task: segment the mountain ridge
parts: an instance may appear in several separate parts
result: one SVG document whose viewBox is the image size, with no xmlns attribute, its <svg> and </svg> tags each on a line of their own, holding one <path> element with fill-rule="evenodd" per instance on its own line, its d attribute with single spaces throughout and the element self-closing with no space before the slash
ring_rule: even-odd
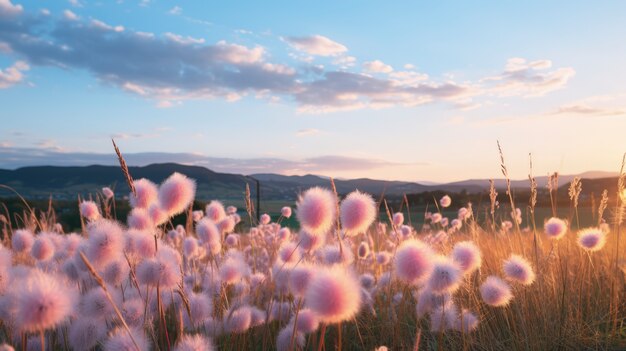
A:
<svg viewBox="0 0 626 351">
<path fill-rule="evenodd" d="M 254 193 L 256 187 L 255 180 L 260 181 L 262 198 L 269 199 L 292 200 L 302 191 L 313 186 L 329 186 L 329 178 L 312 174 L 300 175 L 283 175 L 271 173 L 261 173 L 249 175 L 216 172 L 202 166 L 186 165 L 171 162 L 151 164 L 144 166 L 129 166 L 129 171 L 134 179 L 147 178 L 156 183 L 160 183 L 175 171 L 197 180 L 199 197 L 226 199 L 241 198 L 247 182 Z M 0 169 L 0 184 L 9 185 L 25 197 L 47 197 L 74 198 L 79 194 L 95 193 L 105 186 L 115 186 L 118 193 L 128 193 L 128 188 L 123 174 L 119 167 L 93 164 L 88 166 L 30 166 L 18 168 L 14 170 Z M 475 193 L 489 189 L 489 179 L 470 179 L 462 181 L 431 185 L 407 181 L 393 181 L 364 178 L 355 179 L 334 179 L 338 192 L 344 194 L 356 189 L 376 195 L 399 196 L 406 194 L 434 191 Z M 559 185 L 564 186 L 576 176 L 592 179 L 599 178 L 611 178 L 618 173 L 596 171 L 591 171 L 575 175 L 561 175 Z M 511 188 L 528 188 L 529 180 L 511 180 Z M 539 187 L 546 187 L 548 176 L 535 177 Z M 506 184 L 504 179 L 494 179 L 496 187 L 502 189 Z"/>
</svg>

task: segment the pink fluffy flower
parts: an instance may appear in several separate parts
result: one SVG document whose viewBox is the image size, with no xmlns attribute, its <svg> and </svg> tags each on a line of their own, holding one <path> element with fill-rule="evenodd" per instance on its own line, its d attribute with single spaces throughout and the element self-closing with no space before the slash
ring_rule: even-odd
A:
<svg viewBox="0 0 626 351">
<path fill-rule="evenodd" d="M 291 263 L 295 263 L 299 261 L 301 257 L 301 254 L 299 249 L 297 243 L 293 242 L 289 242 L 282 245 L 281 246 L 278 251 L 278 255 L 283 262 Z"/>
<path fill-rule="evenodd" d="M 129 214 L 127 219 L 128 225 L 131 228 L 141 230 L 146 230 L 154 227 L 154 224 L 147 210 L 143 208 L 134 208 Z"/>
<path fill-rule="evenodd" d="M 334 194 L 328 190 L 318 187 L 314 187 L 304 192 L 300 197 L 297 203 L 297 218 L 303 229 L 313 234 L 326 234 L 333 226 L 336 214 L 336 199 Z"/>
<path fill-rule="evenodd" d="M 219 271 L 220 278 L 224 284 L 231 285 L 237 282 L 243 277 L 245 269 L 244 264 L 234 259 L 229 259 L 221 264 Z"/>
<path fill-rule="evenodd" d="M 450 206 L 452 202 L 450 196 L 446 195 L 439 200 L 441 207 L 446 208 Z"/>
<path fill-rule="evenodd" d="M 402 212 L 396 212 L 398 213 L 394 213 L 392 217 L 393 224 L 397 227 L 401 226 L 404 222 L 404 216 Z"/>
<path fill-rule="evenodd" d="M 110 199 L 114 196 L 114 192 L 108 187 L 104 187 L 103 186 L 102 191 L 103 194 L 106 200 Z"/>
<path fill-rule="evenodd" d="M 202 335 L 198 334 L 190 335 L 188 334 L 181 337 L 173 351 L 211 351 L 215 350 L 211 339 Z"/>
<path fill-rule="evenodd" d="M 439 213 L 433 213 L 430 218 L 432 223 L 439 223 L 442 219 L 442 215 Z"/>
<path fill-rule="evenodd" d="M 433 269 L 428 281 L 428 288 L 433 292 L 439 294 L 446 293 L 453 293 L 459 286 L 461 278 L 461 271 L 458 265 L 453 261 L 446 257 L 440 256 L 433 259 Z"/>
<path fill-rule="evenodd" d="M 381 265 L 385 265 L 389 263 L 391 260 L 391 255 L 389 252 L 385 251 L 381 251 L 376 254 L 376 259 L 377 263 Z"/>
<path fill-rule="evenodd" d="M 320 321 L 329 324 L 333 324 L 350 319 L 356 315 L 360 309 L 361 299 L 360 285 L 357 279 L 342 266 L 337 265 L 330 268 L 324 268 L 317 271 L 311 281 L 308 289 L 306 293 L 306 303 L 309 308 L 318 315 Z"/>
<path fill-rule="evenodd" d="M 289 274 L 288 283 L 289 288 L 292 293 L 296 296 L 300 297 L 304 296 L 315 273 L 315 269 L 311 266 L 307 264 L 301 264 L 291 269 Z"/>
<path fill-rule="evenodd" d="M 221 233 L 228 234 L 226 233 L 231 233 L 234 231 L 236 224 L 235 218 L 236 217 L 228 215 L 230 216 L 227 216 L 219 222 L 218 222 L 217 226 Z"/>
<path fill-rule="evenodd" d="M 286 206 L 281 209 L 281 215 L 286 218 L 290 218 L 292 214 L 292 210 L 291 207 L 287 206 Z"/>
<path fill-rule="evenodd" d="M 158 194 L 157 186 L 152 182 L 148 179 L 142 178 L 143 179 L 135 180 L 133 183 L 135 190 L 135 194 L 131 193 L 129 197 L 131 206 L 134 208 L 144 208 L 146 209 L 154 203 L 156 202 Z"/>
<path fill-rule="evenodd" d="M 313 332 L 317 330 L 319 325 L 319 320 L 316 314 L 312 310 L 305 308 L 298 312 L 298 317 L 296 324 L 296 331 L 307 334 Z M 291 324 L 294 322 L 295 316 L 292 320 L 289 324 Z"/>
<path fill-rule="evenodd" d="M 161 207 L 158 203 L 153 203 L 148 209 L 148 213 L 152 221 L 155 225 L 160 225 L 168 221 L 169 217 L 168 213 L 164 210 Z"/>
<path fill-rule="evenodd" d="M 216 223 L 217 223 L 226 217 L 226 213 L 223 205 L 220 201 L 214 200 L 212 200 L 206 207 L 205 209 L 206 215 L 209 219 Z"/>
<path fill-rule="evenodd" d="M 260 216 L 260 224 L 264 225 L 268 225 L 271 221 L 271 217 L 266 213 L 265 213 Z"/>
<path fill-rule="evenodd" d="M 247 331 L 250 327 L 252 318 L 251 308 L 248 306 L 243 306 L 231 312 L 225 319 L 226 328 L 228 332 L 233 333 L 243 333 Z"/>
<path fill-rule="evenodd" d="M 325 238 L 326 238 L 324 234 L 315 234 L 308 232 L 302 229 L 299 234 L 300 243 L 300 247 L 305 251 L 314 251 L 321 247 L 325 244 Z"/>
<path fill-rule="evenodd" d="M 481 253 L 479 249 L 473 242 L 469 241 L 463 241 L 455 244 L 452 252 L 452 257 L 455 262 L 459 265 L 461 269 L 464 274 L 468 274 L 480 268 L 482 262 Z"/>
<path fill-rule="evenodd" d="M 92 201 L 82 201 L 80 204 L 80 212 L 83 217 L 91 221 L 95 221 L 101 217 L 100 212 L 96 203 Z"/>
<path fill-rule="evenodd" d="M 14 252 L 23 253 L 29 251 L 34 243 L 34 237 L 32 233 L 28 230 L 24 229 L 19 230 L 15 231 L 12 237 L 12 248 Z"/>
<path fill-rule="evenodd" d="M 173 288 L 181 281 L 180 264 L 180 258 L 177 252 L 168 250 L 164 248 L 160 248 L 155 258 L 142 261 L 137 267 L 137 278 L 140 283 L 153 286 L 158 285 L 165 289 Z"/>
<path fill-rule="evenodd" d="M 230 234 L 226 237 L 225 241 L 228 246 L 236 246 L 239 244 L 240 240 L 240 236 L 237 234 Z"/>
<path fill-rule="evenodd" d="M 89 226 L 88 230 L 89 236 L 85 252 L 91 263 L 97 266 L 103 265 L 120 256 L 124 247 L 124 240 L 121 228 L 116 222 L 105 220 L 101 220 Z"/>
<path fill-rule="evenodd" d="M 171 216 L 173 216 L 182 212 L 193 202 L 195 196 L 196 186 L 195 181 L 186 177 L 185 175 L 175 172 L 161 184 L 158 193 L 158 197 L 161 208 Z"/>
<path fill-rule="evenodd" d="M 559 240 L 568 232 L 568 227 L 567 222 L 561 219 L 553 217 L 545 222 L 544 226 L 544 230 L 549 239 Z"/>
<path fill-rule="evenodd" d="M 117 327 L 111 334 L 104 344 L 103 351 L 148 351 L 150 348 L 150 343 L 141 329 L 137 328 L 131 328 L 131 335 L 124 327 Z M 136 342 L 137 346 L 134 346 Z"/>
<path fill-rule="evenodd" d="M 16 311 L 16 324 L 20 330 L 28 332 L 35 332 L 52 328 L 67 320 L 73 312 L 76 299 L 76 292 L 65 283 L 58 278 L 51 274 L 47 274 L 38 270 L 32 270 L 29 274 L 18 282 L 15 287 L 16 297 L 15 305 Z"/>
<path fill-rule="evenodd" d="M 369 246 L 367 242 L 361 242 L 358 247 L 357 250 L 358 257 L 361 259 L 364 259 L 368 257 L 370 252 Z"/>
<path fill-rule="evenodd" d="M 578 234 L 578 245 L 585 250 L 590 252 L 594 252 L 602 249 L 606 243 L 606 234 L 601 229 L 595 228 L 587 228 L 582 230 Z"/>
<path fill-rule="evenodd" d="M 535 278 L 535 274 L 529 262 L 523 257 L 518 255 L 513 254 L 504 262 L 503 267 L 504 272 L 507 279 L 517 282 L 523 285 L 530 285 L 534 282 Z"/>
<path fill-rule="evenodd" d="M 359 192 L 360 191 L 355 191 L 347 195 L 348 196 L 341 202 L 340 211 L 340 217 L 342 226 L 348 236 L 366 232 L 376 217 L 376 205 L 371 195 Z"/>
<path fill-rule="evenodd" d="M 426 313 L 429 313 L 437 309 L 444 309 L 449 307 L 452 303 L 452 295 L 449 293 L 437 294 L 433 293 L 429 288 L 423 288 L 419 290 L 417 298 L 416 311 L 417 317 L 419 318 L 423 317 Z"/>
<path fill-rule="evenodd" d="M 415 285 L 419 284 L 427 280 L 433 269 L 433 253 L 429 246 L 419 240 L 412 239 L 404 241 L 397 250 L 395 260 L 395 272 L 400 279 L 410 284 Z"/>
<path fill-rule="evenodd" d="M 496 307 L 505 306 L 509 304 L 513 296 L 510 287 L 506 282 L 499 278 L 495 276 L 489 276 L 480 286 L 481 297 L 486 304 Z"/>
<path fill-rule="evenodd" d="M 280 242 L 281 241 L 288 241 L 291 237 L 291 230 L 287 227 L 280 229 L 277 236 Z"/>
<path fill-rule="evenodd" d="M 31 255 L 37 260 L 41 261 L 45 261 L 53 257 L 55 252 L 55 247 L 53 242 L 50 236 L 44 233 L 40 233 L 42 234 L 38 235 L 33 244 L 31 250 Z"/>
<path fill-rule="evenodd" d="M 196 232 L 200 240 L 204 243 L 221 243 L 221 234 L 216 224 L 210 219 L 206 218 L 199 221 L 196 227 Z"/>
</svg>

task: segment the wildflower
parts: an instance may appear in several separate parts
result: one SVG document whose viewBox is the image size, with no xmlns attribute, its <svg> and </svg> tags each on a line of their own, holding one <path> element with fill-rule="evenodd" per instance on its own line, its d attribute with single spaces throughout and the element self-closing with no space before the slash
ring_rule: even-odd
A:
<svg viewBox="0 0 626 351">
<path fill-rule="evenodd" d="M 508 305 L 513 296 L 510 287 L 506 282 L 499 278 L 495 276 L 489 276 L 482 284 L 480 287 L 481 297 L 485 303 L 492 306 L 497 307 Z"/>
<path fill-rule="evenodd" d="M 446 208 L 450 206 L 452 201 L 450 197 L 451 196 L 445 195 L 439 201 L 441 207 Z"/>
<path fill-rule="evenodd" d="M 83 217 L 91 221 L 95 221 L 101 217 L 100 212 L 96 203 L 92 201 L 82 201 L 80 204 L 80 212 Z"/>
<path fill-rule="evenodd" d="M 551 217 L 544 225 L 544 230 L 547 236 L 551 239 L 558 240 L 562 238 L 566 234 L 568 229 L 567 222 L 561 219 L 555 217 Z"/>
<path fill-rule="evenodd" d="M 512 254 L 509 259 L 504 262 L 503 269 L 505 273 L 507 279 L 520 283 L 524 285 L 530 285 L 534 282 L 535 278 L 535 274 L 529 262 L 524 258 L 518 255 Z"/>
<path fill-rule="evenodd" d="M 28 332 L 36 332 L 52 328 L 62 323 L 68 319 L 73 312 L 76 299 L 76 292 L 58 278 L 51 274 L 47 274 L 38 270 L 31 270 L 27 276 L 19 280 L 15 287 L 16 297 L 15 305 L 16 311 L 16 323 L 20 330 Z"/>
<path fill-rule="evenodd" d="M 341 203 L 340 210 L 341 223 L 343 228 L 348 236 L 363 233 L 367 230 L 374 220 L 376 216 L 376 206 L 374 201 L 370 195 L 362 193 L 358 191 L 354 191 L 347 196 Z"/>
<path fill-rule="evenodd" d="M 206 207 L 205 209 L 206 215 L 209 219 L 216 223 L 217 223 L 226 217 L 226 213 L 223 205 L 220 201 L 214 200 L 212 200 Z"/>
<path fill-rule="evenodd" d="M 601 229 L 595 228 L 587 228 L 582 230 L 578 234 L 578 245 L 585 250 L 590 252 L 594 252 L 602 249 L 606 243 L 606 234 Z"/>
<path fill-rule="evenodd" d="M 356 278 L 342 266 L 334 266 L 331 268 L 324 268 L 317 271 L 311 281 L 308 289 L 306 293 L 306 301 L 307 307 L 317 314 L 321 322 L 329 324 L 333 324 L 350 319 L 356 315 L 360 309 L 361 299 L 360 286 Z"/>
<path fill-rule="evenodd" d="M 452 257 L 455 262 L 458 263 L 464 274 L 468 274 L 480 268 L 482 260 L 480 250 L 473 242 L 469 241 L 463 241 L 455 244 L 452 252 Z"/>
<path fill-rule="evenodd" d="M 196 185 L 194 181 L 179 173 L 173 173 L 170 177 L 165 180 L 161 185 L 158 192 L 158 196 L 159 202 L 163 210 L 167 212 L 171 216 L 178 214 L 184 211 L 194 199 L 196 189 Z"/>
<path fill-rule="evenodd" d="M 303 229 L 313 234 L 324 234 L 330 230 L 334 222 L 336 214 L 336 199 L 333 193 L 325 189 L 319 187 L 315 187 L 306 191 L 299 199 L 297 205 L 297 217 Z"/>
<path fill-rule="evenodd" d="M 136 208 L 142 208 L 147 209 L 151 205 L 157 201 L 158 193 L 157 186 L 152 182 L 147 179 L 143 178 L 132 182 L 135 189 L 135 193 L 130 193 L 130 201 L 131 207 Z"/>
<path fill-rule="evenodd" d="M 397 250 L 395 261 L 395 272 L 400 279 L 412 285 L 417 285 L 427 280 L 433 270 L 432 253 L 430 247 L 422 242 L 414 239 L 411 239 L 403 242 Z"/>
</svg>

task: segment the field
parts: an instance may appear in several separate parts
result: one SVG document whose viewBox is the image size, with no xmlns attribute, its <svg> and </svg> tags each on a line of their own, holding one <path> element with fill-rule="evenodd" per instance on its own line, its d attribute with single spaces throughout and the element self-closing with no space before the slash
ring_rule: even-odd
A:
<svg viewBox="0 0 626 351">
<path fill-rule="evenodd" d="M 621 222 L 624 202 L 619 198 L 578 209 L 575 197 L 561 208 L 525 206 L 517 214 L 510 209 L 515 199 L 500 195 L 500 204 L 491 212 L 490 202 L 473 205 L 452 202 L 445 196 L 409 210 L 403 201 L 388 203 L 359 192 L 338 196 L 329 180 L 328 189 L 315 188 L 305 191 L 295 205 L 282 202 L 263 203 L 263 216 L 257 216 L 251 198 L 244 198 L 238 209 L 213 200 L 209 204 L 194 202 L 194 181 L 176 173 L 159 185 L 143 180 L 131 181 L 134 191 L 129 200 L 116 200 L 105 190 L 95 189 L 94 201 L 80 200 L 74 225 L 61 225 L 53 206 L 36 212 L 28 204 L 12 205 L 2 217 L 3 233 L 0 255 L 0 341 L 5 349 L 42 350 L 271 350 L 410 350 L 521 350 L 592 349 L 617 350 L 626 348 L 625 260 L 626 241 Z M 75 233 L 64 233 L 64 228 L 76 229 Z"/>
</svg>

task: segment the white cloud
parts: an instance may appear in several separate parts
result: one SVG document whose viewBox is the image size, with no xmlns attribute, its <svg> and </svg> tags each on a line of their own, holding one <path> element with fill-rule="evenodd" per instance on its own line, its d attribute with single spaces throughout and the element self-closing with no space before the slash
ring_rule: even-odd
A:
<svg viewBox="0 0 626 351">
<path fill-rule="evenodd" d="M 340 56 L 333 60 L 333 64 L 336 65 L 344 67 L 350 67 L 354 66 L 357 60 L 356 57 L 352 56 Z"/>
<path fill-rule="evenodd" d="M 23 9 L 22 5 L 16 5 L 12 4 L 10 0 L 0 0 L 0 17 L 7 16 L 14 16 L 18 15 L 22 13 Z"/>
<path fill-rule="evenodd" d="M 364 62 L 363 66 L 365 70 L 366 71 L 370 73 L 390 73 L 394 70 L 393 69 L 392 67 L 379 60 L 373 60 L 375 61 Z"/>
<path fill-rule="evenodd" d="M 4 70 L 0 69 L 0 89 L 5 89 L 17 84 L 23 81 L 24 77 L 23 72 L 29 70 L 29 65 L 22 61 L 18 61 L 11 66 L 5 69 Z"/>
<path fill-rule="evenodd" d="M 312 128 L 304 128 L 306 129 L 301 129 L 296 132 L 296 136 L 301 137 L 306 136 L 317 135 L 321 133 L 322 132 L 318 129 Z"/>
<path fill-rule="evenodd" d="M 177 42 L 181 44 L 201 44 L 205 43 L 205 39 L 201 38 L 194 38 L 190 36 L 185 37 L 169 32 L 168 32 L 164 34 L 165 38 L 166 38 L 172 41 Z"/>
<path fill-rule="evenodd" d="M 551 60 L 538 60 L 529 62 L 523 58 L 512 58 L 507 61 L 504 72 L 496 76 L 488 77 L 481 81 L 486 84 L 486 92 L 498 96 L 519 96 L 530 97 L 541 96 L 553 91 L 563 88 L 567 83 L 575 74 L 575 69 L 568 67 L 560 68 L 552 70 L 547 70 L 553 66 Z"/>
<path fill-rule="evenodd" d="M 125 30 L 123 26 L 112 26 L 105 23 L 99 20 L 95 19 L 94 19 L 92 20 L 91 21 L 91 25 L 96 28 L 109 31 L 121 32 Z"/>
<path fill-rule="evenodd" d="M 68 0 L 68 1 L 72 6 L 77 7 L 83 7 L 83 4 L 78 0 Z"/>
<path fill-rule="evenodd" d="M 286 42 L 296 49 L 307 53 L 311 55 L 322 56 L 336 56 L 346 52 L 348 50 L 345 46 L 326 37 L 319 35 L 312 35 L 314 36 L 298 37 L 289 37 L 283 38 Z"/>
<path fill-rule="evenodd" d="M 592 106 L 585 104 L 570 104 L 561 106 L 555 111 L 550 114 L 557 115 L 573 115 L 596 116 L 615 116 L 622 115 L 626 114 L 626 109 L 607 107 L 596 106 Z"/>
<path fill-rule="evenodd" d="M 182 14 L 182 8 L 178 6 L 175 6 L 167 12 L 170 14 L 173 15 L 178 15 Z"/>
<path fill-rule="evenodd" d="M 75 13 L 70 10 L 67 10 L 67 9 L 63 11 L 63 15 L 65 19 L 72 21 L 75 21 L 79 19 L 79 16 L 75 14 Z"/>
</svg>

